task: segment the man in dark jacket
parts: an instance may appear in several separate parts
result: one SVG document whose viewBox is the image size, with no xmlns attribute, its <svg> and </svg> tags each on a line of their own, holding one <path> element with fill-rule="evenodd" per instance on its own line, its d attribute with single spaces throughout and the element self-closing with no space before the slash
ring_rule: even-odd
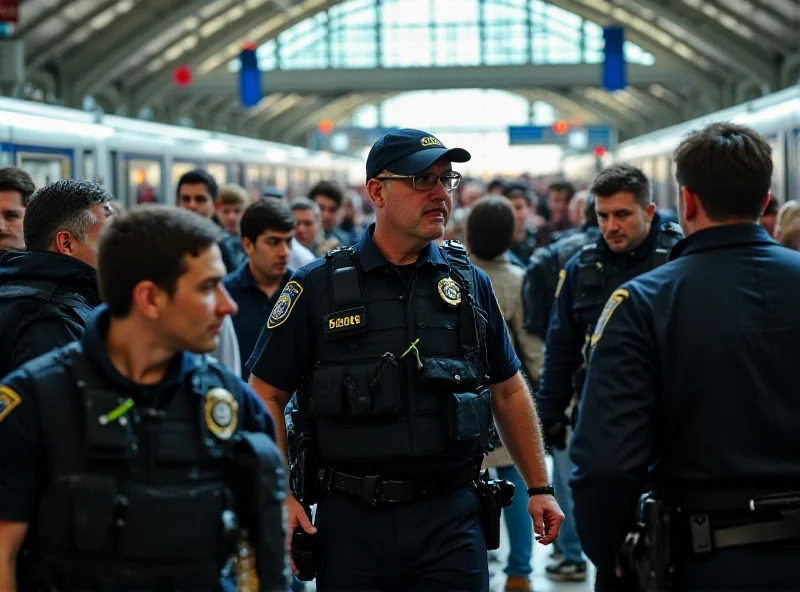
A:
<svg viewBox="0 0 800 592">
<path fill-rule="evenodd" d="M 95 274 L 97 240 L 102 229 L 112 216 L 109 194 L 98 185 L 86 181 L 64 180 L 45 187 L 34 193 L 27 206 L 23 228 L 27 251 L 9 251 L 0 255 L 0 378 L 24 363 L 81 337 L 89 312 L 100 303 Z"/>
</svg>

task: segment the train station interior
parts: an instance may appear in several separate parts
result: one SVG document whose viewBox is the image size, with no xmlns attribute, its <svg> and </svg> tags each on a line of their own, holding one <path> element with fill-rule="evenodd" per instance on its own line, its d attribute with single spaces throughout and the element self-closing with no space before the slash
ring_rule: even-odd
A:
<svg viewBox="0 0 800 592">
<path fill-rule="evenodd" d="M 613 163 L 632 163 L 648 177 L 656 206 L 665 219 L 675 220 L 678 187 L 672 153 L 686 134 L 713 120 L 749 125 L 765 137 L 772 148 L 775 209 L 789 200 L 800 200 L 800 0 L 0 0 L 0 167 L 21 167 L 39 187 L 70 178 L 93 180 L 110 192 L 121 211 L 152 203 L 177 205 L 176 183 L 186 172 L 203 168 L 221 185 L 241 186 L 251 201 L 274 196 L 291 203 L 325 180 L 338 185 L 364 225 L 371 214 L 364 184 L 364 163 L 372 144 L 385 133 L 400 128 L 426 129 L 447 145 L 469 149 L 473 159 L 456 169 L 464 176 L 456 195 L 456 208 L 492 191 L 491 182 L 524 187 L 535 200 L 523 224 L 539 225 L 551 183 L 568 181 L 572 192 L 586 190 L 598 171 Z M 553 547 L 533 546 L 531 589 L 540 592 L 591 591 L 595 568 L 567 583 L 547 575 Z M 491 589 L 504 591 L 508 533 L 503 531 L 501 549 L 490 552 Z"/>
</svg>

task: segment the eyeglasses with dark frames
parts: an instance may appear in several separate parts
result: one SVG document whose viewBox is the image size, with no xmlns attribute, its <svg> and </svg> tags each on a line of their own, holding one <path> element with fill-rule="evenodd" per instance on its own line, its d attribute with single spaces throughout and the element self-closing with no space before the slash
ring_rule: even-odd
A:
<svg viewBox="0 0 800 592">
<path fill-rule="evenodd" d="M 387 175 L 374 178 L 378 180 L 405 179 L 411 179 L 413 187 L 420 190 L 429 190 L 434 188 L 437 182 L 441 182 L 446 191 L 450 192 L 458 186 L 462 178 L 462 174 L 452 171 L 440 176 L 434 173 L 421 173 L 413 175 Z"/>
</svg>

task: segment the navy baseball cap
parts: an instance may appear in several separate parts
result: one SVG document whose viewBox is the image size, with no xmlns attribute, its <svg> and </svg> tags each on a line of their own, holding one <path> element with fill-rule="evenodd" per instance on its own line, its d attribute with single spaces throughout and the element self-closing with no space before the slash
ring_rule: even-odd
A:
<svg viewBox="0 0 800 592">
<path fill-rule="evenodd" d="M 409 175 L 419 173 L 425 170 L 438 160 L 443 158 L 452 162 L 468 162 L 471 158 L 470 153 L 461 148 L 448 149 L 434 136 L 428 132 L 412 129 L 400 129 L 388 133 L 378 139 L 370 151 L 366 163 L 366 173 L 367 181 L 380 175 L 381 171 L 388 170 L 396 174 Z"/>
</svg>

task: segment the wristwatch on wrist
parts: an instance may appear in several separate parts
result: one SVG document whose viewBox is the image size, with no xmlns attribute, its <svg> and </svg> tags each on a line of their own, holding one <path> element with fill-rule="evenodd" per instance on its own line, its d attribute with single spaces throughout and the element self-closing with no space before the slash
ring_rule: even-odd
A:
<svg viewBox="0 0 800 592">
<path fill-rule="evenodd" d="M 527 489 L 528 496 L 530 497 L 538 495 L 554 495 L 554 488 L 551 486 L 547 486 L 545 487 L 531 488 Z"/>
</svg>

